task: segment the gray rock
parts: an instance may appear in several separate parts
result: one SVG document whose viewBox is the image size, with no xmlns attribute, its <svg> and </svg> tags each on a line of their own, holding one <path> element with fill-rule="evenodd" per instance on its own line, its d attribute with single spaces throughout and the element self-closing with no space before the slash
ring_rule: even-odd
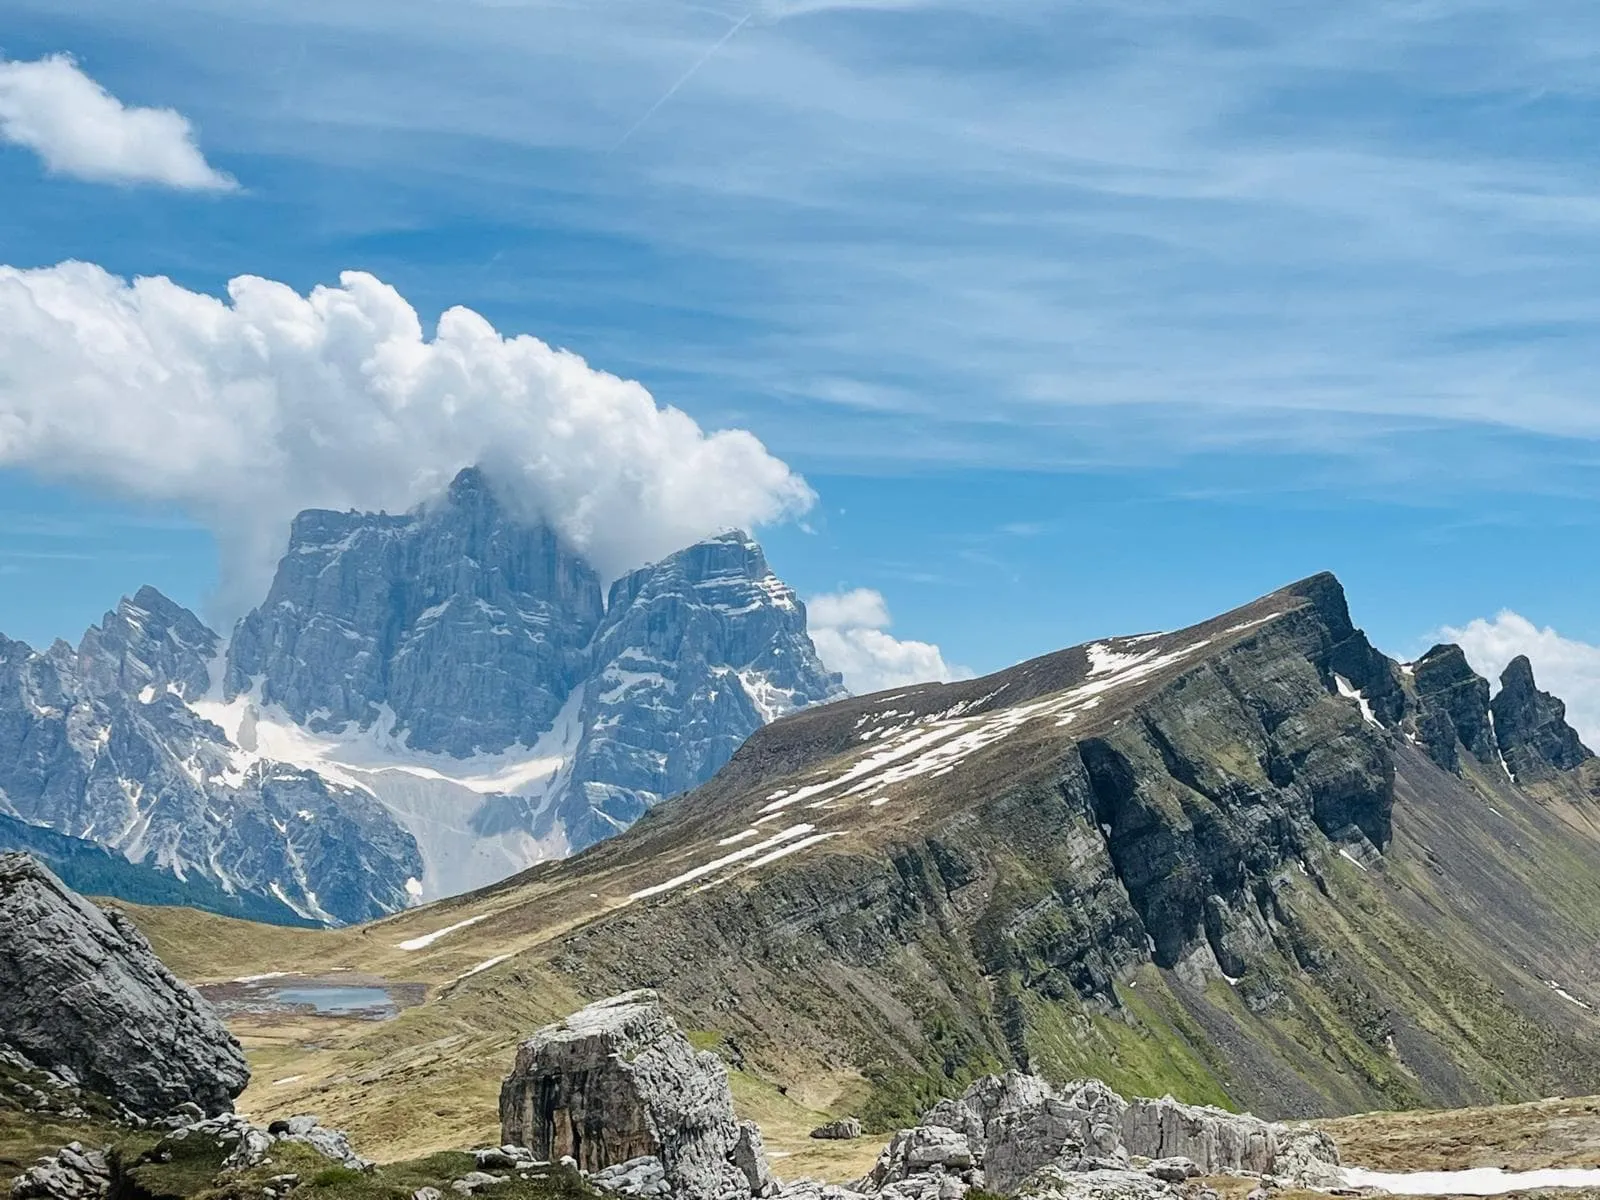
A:
<svg viewBox="0 0 1600 1200">
<path fill-rule="evenodd" d="M 276 763 L 243 764 L 221 729 L 200 717 L 183 699 L 201 693 L 196 663 L 215 653 L 216 637 L 184 610 L 147 588 L 86 634 L 78 651 L 61 641 L 42 653 L 0 636 L 0 787 L 9 815 L 66 836 L 92 840 L 133 862 L 160 865 L 166 892 L 194 905 L 259 920 L 353 922 L 387 914 L 409 903 L 404 881 L 423 872 L 416 843 L 370 794 L 327 781 L 313 772 Z M 129 888 L 148 888 L 150 880 L 133 877 Z"/>
<path fill-rule="evenodd" d="M 1594 756 L 1566 720 L 1566 707 L 1560 699 L 1537 688 L 1529 658 L 1519 655 L 1508 664 L 1500 678 L 1501 688 L 1491 703 L 1495 731 L 1508 769 L 1518 781 L 1531 781 L 1576 768 Z"/>
<path fill-rule="evenodd" d="M 202 1113 L 227 1112 L 250 1078 L 243 1054 L 206 1001 L 167 970 L 132 923 L 115 910 L 100 910 L 68 890 L 52 873 L 24 855 L 0 855 L 0 1025 L 13 1048 L 40 1067 L 71 1070 L 83 1085 L 143 1116 L 159 1116 L 191 1103 Z"/>
<path fill-rule="evenodd" d="M 1459 772 L 1459 753 L 1462 748 L 1484 763 L 1494 763 L 1497 751 L 1495 722 L 1490 718 L 1490 684 L 1472 671 L 1461 648 L 1452 644 L 1435 645 L 1411 666 L 1419 710 L 1417 718 L 1418 736 L 1429 756 L 1442 768 Z"/>
<path fill-rule="evenodd" d="M 1336 1144 L 1328 1134 L 1311 1126 L 1293 1125 L 1274 1127 L 1277 1145 L 1276 1164 L 1273 1174 L 1293 1187 L 1325 1189 L 1342 1185 L 1345 1177 L 1340 1169 L 1340 1157 Z"/>
<path fill-rule="evenodd" d="M 857 1140 L 862 1134 L 861 1123 L 857 1118 L 849 1117 L 830 1122 L 812 1130 L 809 1134 L 810 1138 L 826 1140 Z"/>
<path fill-rule="evenodd" d="M 1200 1167 L 1190 1159 L 1182 1157 L 1169 1157 L 1152 1161 L 1144 1168 L 1145 1172 L 1155 1178 L 1170 1183 L 1181 1183 L 1189 1179 L 1199 1177 L 1202 1173 Z"/>
<path fill-rule="evenodd" d="M 1219 1108 L 1185 1105 L 1169 1096 L 1158 1100 L 1133 1100 L 1122 1117 L 1122 1137 L 1128 1152 L 1156 1160 L 1179 1157 L 1192 1160 L 1203 1174 L 1248 1173 L 1263 1174 L 1275 1171 L 1278 1128 L 1253 1116 L 1230 1113 Z"/>
<path fill-rule="evenodd" d="M 743 533 L 733 532 L 699 542 L 659 562 L 633 571 L 612 585 L 604 617 L 589 648 L 588 680 L 583 691 L 582 736 L 573 764 L 571 791 L 560 811 L 570 845 L 578 850 L 625 827 L 662 799 L 709 780 L 749 736 L 766 723 L 803 707 L 845 695 L 841 679 L 823 667 L 807 634 L 805 610 L 791 589 L 774 575 L 759 545 Z"/>
<path fill-rule="evenodd" d="M 415 1190 L 412 1194 L 411 1200 L 442 1200 L 442 1192 L 437 1188 L 430 1186 L 425 1186 Z"/>
<path fill-rule="evenodd" d="M 295 518 L 287 551 L 264 603 L 239 623 L 229 647 L 225 685 L 230 698 L 259 685 L 259 696 L 316 731 L 373 726 L 385 704 L 396 716 L 395 732 L 417 749 L 463 756 L 535 743 L 584 674 L 584 649 L 603 615 L 602 585 L 594 570 L 544 526 L 508 512 L 481 470 L 463 470 L 440 502 L 403 516 L 309 510 Z"/>
<path fill-rule="evenodd" d="M 1057 1166 L 1050 1166 L 1042 1169 L 1027 1180 L 1016 1194 L 1023 1200 L 1173 1200 L 1182 1194 L 1172 1185 L 1142 1172 L 1127 1170 L 1103 1169 L 1081 1172 L 1070 1171 Z"/>
<path fill-rule="evenodd" d="M 528 1148 L 541 1159 L 571 1157 L 579 1168 L 594 1174 L 640 1158 L 658 1158 L 673 1194 L 689 1200 L 717 1200 L 763 1194 L 771 1175 L 756 1134 L 735 1119 L 725 1068 L 713 1053 L 696 1053 L 651 991 L 639 991 L 598 1002 L 537 1033 L 521 1045 L 501 1093 L 502 1141 Z"/>
<path fill-rule="evenodd" d="M 1263 1174 L 1275 1170 L 1297 1186 L 1324 1187 L 1340 1182 L 1337 1152 L 1328 1136 L 1312 1128 L 1284 1126 L 1214 1108 L 1185 1105 L 1171 1099 L 1126 1101 L 1099 1080 L 1083 1080 L 1058 1088 L 1040 1078 L 1015 1072 L 977 1080 L 961 1098 L 942 1101 L 929 1110 L 920 1126 L 894 1134 L 870 1174 L 853 1186 L 865 1196 L 896 1200 L 952 1200 L 975 1186 L 1004 1195 L 1072 1200 L 1131 1200 L 1178 1196 L 1174 1186 L 1208 1174 Z"/>
</svg>

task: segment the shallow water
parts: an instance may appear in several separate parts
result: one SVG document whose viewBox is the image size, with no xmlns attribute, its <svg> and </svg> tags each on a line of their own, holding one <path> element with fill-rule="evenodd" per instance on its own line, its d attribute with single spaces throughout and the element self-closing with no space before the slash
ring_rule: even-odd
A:
<svg viewBox="0 0 1600 1200">
<path fill-rule="evenodd" d="M 272 997 L 281 1004 L 288 1006 L 309 1006 L 319 1013 L 333 1015 L 346 1015 L 358 1013 L 389 1016 L 397 1013 L 397 1007 L 388 990 L 381 987 L 341 985 L 322 985 L 311 983 L 269 989 Z"/>
</svg>

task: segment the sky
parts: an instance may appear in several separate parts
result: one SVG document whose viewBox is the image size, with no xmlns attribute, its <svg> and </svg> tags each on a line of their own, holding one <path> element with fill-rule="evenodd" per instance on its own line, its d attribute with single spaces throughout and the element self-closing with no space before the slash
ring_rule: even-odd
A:
<svg viewBox="0 0 1600 1200">
<path fill-rule="evenodd" d="M 36 644 L 76 636 L 122 595 L 150 582 L 224 627 L 259 596 L 293 512 L 308 506 L 405 508 L 469 461 L 492 461 L 526 501 L 612 573 L 732 524 L 753 527 L 778 572 L 814 603 L 819 645 L 856 687 L 991 670 L 1070 643 L 1194 622 L 1323 568 L 1340 574 L 1357 620 L 1386 651 L 1406 658 L 1449 636 L 1488 674 L 1521 651 L 1600 743 L 1600 611 L 1596 607 L 1600 208 L 1600 10 L 1564 0 L 1306 4 L 866 0 L 142 0 L 10 0 L 0 60 L 0 631 Z"/>
</svg>

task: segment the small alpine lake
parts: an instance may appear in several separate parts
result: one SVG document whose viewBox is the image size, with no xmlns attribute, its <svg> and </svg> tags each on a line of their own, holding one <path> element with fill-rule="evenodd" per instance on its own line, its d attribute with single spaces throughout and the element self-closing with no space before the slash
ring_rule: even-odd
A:
<svg viewBox="0 0 1600 1200">
<path fill-rule="evenodd" d="M 423 1002 L 427 986 L 414 983 L 396 983 L 372 976 L 341 973 L 313 976 L 288 973 L 272 973 L 199 986 L 198 991 L 226 1017 L 250 1015 L 299 1014 L 303 1016 L 381 1021 L 395 1018 L 401 1010 Z"/>
</svg>

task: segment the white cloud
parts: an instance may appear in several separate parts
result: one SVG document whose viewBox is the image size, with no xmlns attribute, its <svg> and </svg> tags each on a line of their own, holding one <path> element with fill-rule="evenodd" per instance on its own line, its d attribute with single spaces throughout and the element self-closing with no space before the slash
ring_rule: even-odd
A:
<svg viewBox="0 0 1600 1200">
<path fill-rule="evenodd" d="M 887 632 L 892 622 L 884 597 L 874 589 L 861 588 L 813 597 L 806 601 L 809 633 L 824 664 L 843 675 L 847 688 L 859 695 L 925 682 L 972 678 L 972 670 L 946 663 L 937 644 L 895 638 Z"/>
<path fill-rule="evenodd" d="M 1559 696 L 1568 706 L 1568 719 L 1589 747 L 1600 746 L 1600 646 L 1565 637 L 1549 626 L 1541 629 L 1515 611 L 1502 610 L 1492 621 L 1478 617 L 1463 627 L 1446 627 L 1440 631 L 1440 638 L 1460 645 L 1474 669 L 1498 686 L 1499 675 L 1509 661 L 1518 655 L 1526 655 L 1532 663 L 1538 687 Z"/>
<path fill-rule="evenodd" d="M 659 406 L 642 385 L 592 369 L 582 358 L 528 336 L 504 337 L 473 310 L 450 308 L 428 339 L 415 310 L 395 289 L 359 271 L 303 296 L 284 284 L 244 275 L 229 282 L 227 300 L 188 290 L 163 277 L 124 281 L 91 264 L 72 262 L 35 270 L 0 267 L 0 464 L 177 506 L 216 532 L 224 557 L 223 617 L 259 600 L 295 512 L 308 507 L 402 510 L 438 492 L 458 468 L 480 461 L 612 576 L 723 528 L 764 524 L 806 510 L 815 498 L 805 481 L 743 429 L 708 433 L 680 409 Z"/>
<path fill-rule="evenodd" d="M 0 139 L 35 150 L 51 172 L 97 182 L 158 184 L 180 189 L 222 191 L 236 189 L 235 180 L 208 165 L 196 144 L 192 124 L 175 110 L 125 106 L 79 68 L 69 55 L 52 55 L 33 62 L 0 61 Z"/>
</svg>

